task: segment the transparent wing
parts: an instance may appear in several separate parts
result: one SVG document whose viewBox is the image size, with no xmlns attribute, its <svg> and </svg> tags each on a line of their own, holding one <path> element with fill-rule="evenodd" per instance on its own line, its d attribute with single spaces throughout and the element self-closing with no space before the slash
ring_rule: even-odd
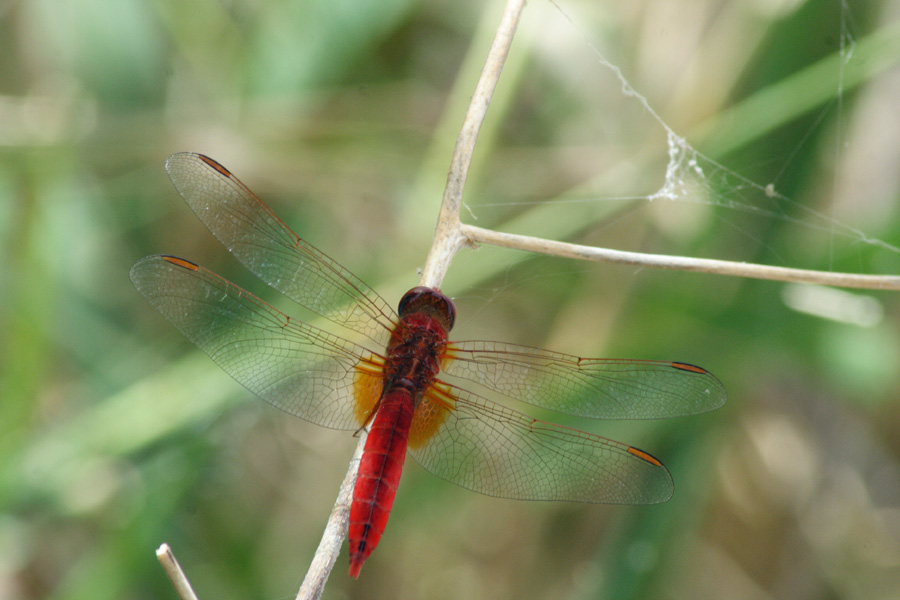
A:
<svg viewBox="0 0 900 600">
<path fill-rule="evenodd" d="M 129 274 L 136 288 L 161 314 L 238 382 L 265 401 L 289 413 L 322 426 L 339 429 L 357 429 L 361 424 L 358 410 L 360 373 L 371 374 L 379 369 L 384 360 L 378 355 L 338 337 L 290 318 L 248 292 L 213 273 L 186 260 L 167 256 L 150 256 L 136 263 Z"/>
<path fill-rule="evenodd" d="M 369 338 L 380 346 L 385 345 L 395 321 L 395 312 L 375 291 L 339 264 L 298 236 L 254 194 L 224 167 L 208 157 L 194 153 L 179 153 L 168 157 L 166 169 L 175 187 L 196 215 L 233 255 L 251 271 L 270 285 L 308 309 Z"/>
<path fill-rule="evenodd" d="M 704 369 L 685 363 L 654 361 L 583 358 L 541 349 L 496 342 L 476 341 L 448 343 L 442 370 L 448 374 L 469 380 L 514 399 L 562 413 L 593 418 L 616 419 L 636 419 L 665 418 L 690 415 L 706 412 L 722 406 L 726 400 L 726 390 L 720 381 Z"/>
<path fill-rule="evenodd" d="M 473 491 L 492 496 L 528 500 L 550 500 L 618 504 L 650 504 L 664 502 L 672 496 L 674 485 L 668 470 L 656 459 L 644 451 L 609 439 L 532 418 L 455 387 L 439 382 L 431 388 L 415 413 L 409 439 L 409 453 L 427 470 L 437 476 Z"/>
</svg>

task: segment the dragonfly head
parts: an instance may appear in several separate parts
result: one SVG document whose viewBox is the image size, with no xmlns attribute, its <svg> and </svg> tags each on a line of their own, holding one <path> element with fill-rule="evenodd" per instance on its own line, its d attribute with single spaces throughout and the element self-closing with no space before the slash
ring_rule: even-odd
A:
<svg viewBox="0 0 900 600">
<path fill-rule="evenodd" d="M 422 312 L 438 320 L 448 333 L 454 325 L 456 314 L 456 308 L 452 301 L 438 290 L 433 288 L 420 286 L 412 289 L 405 294 L 400 301 L 398 308 L 398 312 L 401 318 L 417 312 Z"/>
</svg>

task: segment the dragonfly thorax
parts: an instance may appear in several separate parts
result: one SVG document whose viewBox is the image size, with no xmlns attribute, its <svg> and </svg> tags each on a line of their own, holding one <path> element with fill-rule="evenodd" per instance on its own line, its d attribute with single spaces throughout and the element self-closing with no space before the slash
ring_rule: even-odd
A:
<svg viewBox="0 0 900 600">
<path fill-rule="evenodd" d="M 385 393 L 391 388 L 401 387 L 409 389 L 417 400 L 432 383 L 440 371 L 441 355 L 446 347 L 447 337 L 443 324 L 425 312 L 414 312 L 404 316 L 395 331 L 387 349 L 387 360 L 385 366 Z"/>
</svg>

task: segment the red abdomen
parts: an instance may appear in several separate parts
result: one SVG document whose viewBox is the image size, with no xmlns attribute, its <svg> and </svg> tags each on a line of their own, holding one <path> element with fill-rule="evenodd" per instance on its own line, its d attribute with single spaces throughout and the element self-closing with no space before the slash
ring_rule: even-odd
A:
<svg viewBox="0 0 900 600">
<path fill-rule="evenodd" d="M 375 548 L 384 530 L 394 499 L 406 453 L 409 432 L 414 410 L 414 401 L 409 390 L 399 387 L 387 392 L 383 398 L 371 426 L 362 457 L 352 499 L 348 536 L 350 556 L 350 576 L 357 577 L 363 564 Z"/>
</svg>

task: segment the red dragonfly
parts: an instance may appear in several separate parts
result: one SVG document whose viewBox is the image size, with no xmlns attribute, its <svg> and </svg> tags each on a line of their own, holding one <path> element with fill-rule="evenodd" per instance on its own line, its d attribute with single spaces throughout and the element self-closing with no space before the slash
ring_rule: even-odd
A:
<svg viewBox="0 0 900 600">
<path fill-rule="evenodd" d="M 372 288 L 295 233 L 225 167 L 201 154 L 179 152 L 168 159 L 165 167 L 175 187 L 209 230 L 253 273 L 297 303 L 358 335 L 360 345 L 294 319 L 235 284 L 187 260 L 162 254 L 141 259 L 130 271 L 135 287 L 161 314 L 243 386 L 268 403 L 317 425 L 344 430 L 369 429 L 353 495 L 349 524 L 350 575 L 355 578 L 377 544 L 388 520 L 407 450 L 428 472 L 479 493 L 506 498 L 620 504 L 649 504 L 667 501 L 673 493 L 673 479 L 660 461 L 643 450 L 599 436 L 528 417 L 457 385 L 463 379 L 483 390 L 558 412 L 584 417 L 612 419 L 666 418 L 697 414 L 717 408 L 725 402 L 726 392 L 720 381 L 700 367 L 678 362 L 581 358 L 551 351 L 491 341 L 447 341 L 457 313 L 451 300 L 435 288 L 415 287 L 403 296 L 396 313 Z"/>
</svg>

